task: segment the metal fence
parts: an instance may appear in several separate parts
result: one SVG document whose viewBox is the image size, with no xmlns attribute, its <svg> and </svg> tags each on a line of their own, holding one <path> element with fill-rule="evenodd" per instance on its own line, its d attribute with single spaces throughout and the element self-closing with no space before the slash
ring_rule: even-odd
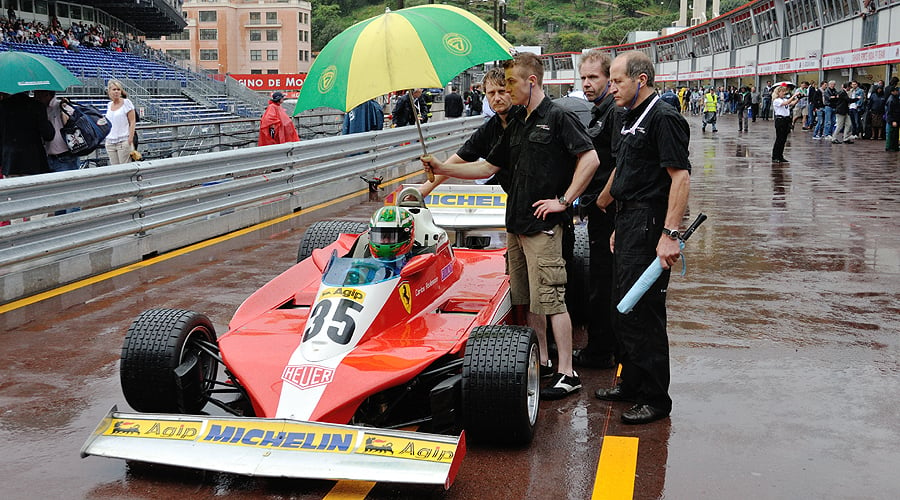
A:
<svg viewBox="0 0 900 500">
<path fill-rule="evenodd" d="M 5 303 L 175 249 L 300 210 L 360 190 L 360 174 L 394 178 L 422 168 L 416 159 L 422 152 L 414 126 L 346 136 L 340 136 L 258 148 L 248 148 L 10 179 L 0 180 L 0 221 L 13 221 L 0 229 L 0 303 Z M 430 153 L 454 152 L 483 120 L 479 116 L 467 119 L 439 121 L 422 126 Z M 77 207 L 81 210 L 54 216 L 46 215 Z"/>
<path fill-rule="evenodd" d="M 139 139 L 139 150 L 145 160 L 152 160 L 179 156 L 184 156 L 257 146 L 259 135 L 259 117 L 201 122 L 187 122 L 156 125 L 141 124 L 136 127 L 136 134 Z M 312 110 L 292 118 L 302 141 L 340 135 L 343 114 L 332 110 Z M 81 158 L 85 167 L 105 166 L 109 163 L 105 148 L 98 148 L 93 154 Z"/>
</svg>

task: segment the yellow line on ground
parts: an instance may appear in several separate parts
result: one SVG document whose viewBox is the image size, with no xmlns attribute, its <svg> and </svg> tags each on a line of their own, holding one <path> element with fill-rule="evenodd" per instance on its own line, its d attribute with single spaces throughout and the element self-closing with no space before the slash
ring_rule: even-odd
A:
<svg viewBox="0 0 900 500">
<path fill-rule="evenodd" d="M 364 499 L 376 484 L 375 482 L 361 481 L 338 481 L 335 485 L 322 500 L 357 500 Z"/>
<path fill-rule="evenodd" d="M 639 439 L 634 437 L 604 436 L 591 500 L 633 500 L 635 474 Z"/>
<path fill-rule="evenodd" d="M 129 265 L 40 293 L 11 302 L 0 306 L 0 314 L 8 312 L 40 302 L 86 286 L 100 282 L 186 254 L 286 221 L 292 218 L 328 207 L 367 193 L 369 189 L 363 189 L 330 201 L 321 203 L 305 209 L 220 236 L 169 252 L 162 255 Z M 412 177 L 423 174 L 421 172 L 413 172 L 382 184 L 386 186 L 400 183 Z"/>
</svg>

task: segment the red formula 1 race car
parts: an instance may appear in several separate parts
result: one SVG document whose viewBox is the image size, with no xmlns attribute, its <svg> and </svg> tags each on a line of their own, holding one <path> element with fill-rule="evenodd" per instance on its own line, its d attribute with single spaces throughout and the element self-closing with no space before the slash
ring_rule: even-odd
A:
<svg viewBox="0 0 900 500">
<path fill-rule="evenodd" d="M 439 484 L 450 487 L 465 451 L 465 439 L 523 445 L 531 441 L 538 413 L 539 355 L 533 330 L 509 324 L 511 311 L 503 248 L 466 248 L 451 245 L 447 232 L 438 225 L 416 189 L 407 187 L 396 199 L 413 220 L 414 247 L 401 262 L 371 256 L 372 242 L 386 237 L 362 222 L 330 221 L 313 223 L 301 241 L 298 263 L 255 292 L 237 310 L 226 333 L 218 337 L 206 315 L 186 310 L 149 310 L 140 315 L 129 328 L 122 351 L 121 380 L 124 395 L 135 414 L 111 410 L 82 448 L 82 456 L 93 455 L 250 475 Z M 469 236 L 475 247 L 488 246 L 489 238 Z M 467 186 L 490 196 L 498 188 Z M 494 225 L 498 219 L 489 217 L 477 225 Z M 457 237 L 466 225 L 456 218 Z"/>
</svg>

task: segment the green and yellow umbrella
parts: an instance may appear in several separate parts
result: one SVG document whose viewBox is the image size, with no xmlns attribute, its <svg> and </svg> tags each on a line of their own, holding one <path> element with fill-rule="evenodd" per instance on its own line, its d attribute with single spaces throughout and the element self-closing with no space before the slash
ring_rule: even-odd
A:
<svg viewBox="0 0 900 500">
<path fill-rule="evenodd" d="M 442 88 L 462 71 L 488 61 L 510 59 L 512 47 L 503 37 L 477 16 L 457 7 L 436 4 L 424 5 L 391 11 L 353 25 L 331 40 L 318 55 L 308 73 L 293 114 L 317 107 L 327 107 L 347 111 L 368 100 L 393 91 L 414 88 Z"/>
</svg>

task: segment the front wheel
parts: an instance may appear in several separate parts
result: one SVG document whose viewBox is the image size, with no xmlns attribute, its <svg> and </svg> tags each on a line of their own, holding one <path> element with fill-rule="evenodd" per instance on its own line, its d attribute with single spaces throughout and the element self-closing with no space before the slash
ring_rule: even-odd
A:
<svg viewBox="0 0 900 500">
<path fill-rule="evenodd" d="M 368 224 L 364 222 L 339 220 L 327 220 L 325 221 L 318 221 L 312 224 L 303 235 L 298 249 L 297 262 L 304 260 L 312 255 L 313 250 L 323 248 L 337 241 L 341 234 L 360 234 L 368 230 Z"/>
<path fill-rule="evenodd" d="M 540 374 L 537 340 L 532 328 L 508 325 L 488 325 L 474 328 L 470 334 L 465 350 L 462 379 L 462 411 L 464 427 L 468 436 L 477 442 L 490 442 L 514 445 L 522 445 L 530 443 L 533 437 L 538 414 Z"/>
<path fill-rule="evenodd" d="M 152 309 L 144 312 L 136 318 L 127 332 L 121 354 L 120 377 L 124 396 L 131 407 L 140 412 L 199 414 L 207 403 L 217 375 L 216 336 L 212 323 L 205 315 L 191 311 L 175 309 Z"/>
</svg>

